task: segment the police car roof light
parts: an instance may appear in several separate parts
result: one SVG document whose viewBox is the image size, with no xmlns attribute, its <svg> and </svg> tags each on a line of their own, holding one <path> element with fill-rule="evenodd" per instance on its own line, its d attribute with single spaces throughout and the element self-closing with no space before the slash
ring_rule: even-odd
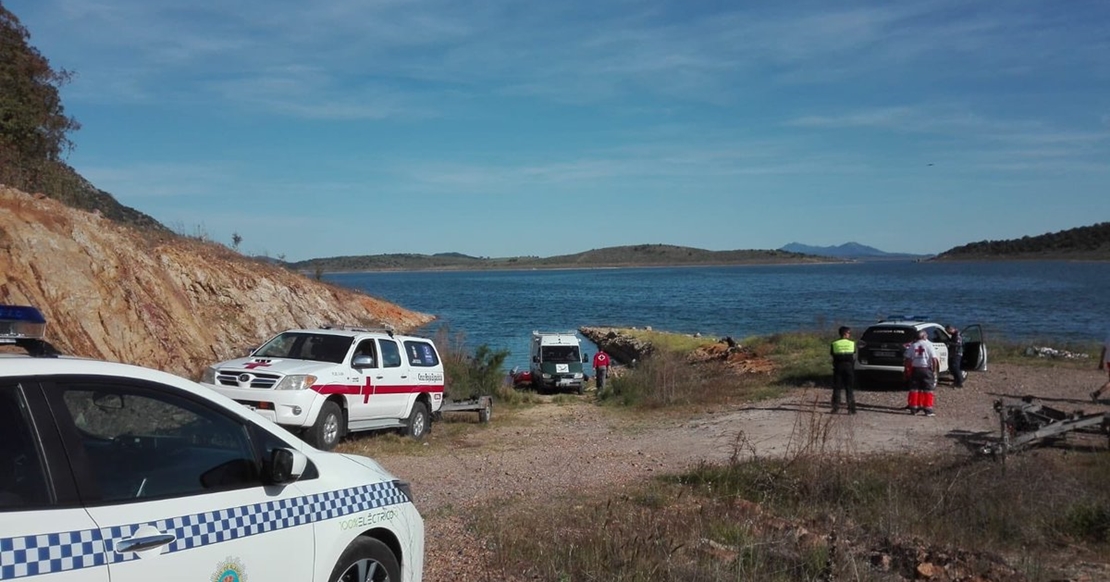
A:
<svg viewBox="0 0 1110 582">
<path fill-rule="evenodd" d="M 914 315 L 898 314 L 887 316 L 883 321 L 925 321 L 929 319 L 927 316 L 919 315 Z"/>
<path fill-rule="evenodd" d="M 44 339 L 45 333 L 46 319 L 38 309 L 32 306 L 0 305 L 0 342 L 13 344 L 15 340 L 24 339 Z"/>
</svg>

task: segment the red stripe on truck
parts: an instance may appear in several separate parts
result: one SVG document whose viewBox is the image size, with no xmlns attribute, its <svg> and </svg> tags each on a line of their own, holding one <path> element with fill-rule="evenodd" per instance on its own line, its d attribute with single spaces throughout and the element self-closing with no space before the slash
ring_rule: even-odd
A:
<svg viewBox="0 0 1110 582">
<path fill-rule="evenodd" d="M 376 385 L 372 387 L 372 394 L 396 394 L 430 392 L 431 393 L 441 393 L 445 390 L 443 385 Z M 348 395 L 358 395 L 363 394 L 363 386 L 357 385 L 333 384 L 325 385 L 314 385 L 309 388 L 323 395 L 339 394 Z"/>
</svg>

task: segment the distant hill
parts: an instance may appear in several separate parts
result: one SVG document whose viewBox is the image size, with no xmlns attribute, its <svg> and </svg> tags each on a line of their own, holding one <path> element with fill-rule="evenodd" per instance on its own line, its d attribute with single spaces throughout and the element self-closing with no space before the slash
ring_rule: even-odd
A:
<svg viewBox="0 0 1110 582">
<path fill-rule="evenodd" d="M 978 241 L 954 248 L 937 255 L 936 260 L 1027 259 L 1110 260 L 1110 221 L 1089 226 L 1081 227 L 1035 236 L 1025 236 L 1019 239 Z"/>
<path fill-rule="evenodd" d="M 414 254 L 389 254 L 320 258 L 291 263 L 288 267 L 303 272 L 350 272 L 384 270 L 449 270 L 490 269 L 571 268 L 706 265 L 799 263 L 825 262 L 827 258 L 780 250 L 745 250 L 713 251 L 689 247 L 658 244 L 645 244 L 596 249 L 574 254 L 545 257 L 529 256 L 494 258 L 480 258 L 458 253 L 440 253 L 432 255 Z"/>
<path fill-rule="evenodd" d="M 811 255 L 849 259 L 863 260 L 892 259 L 917 259 L 932 256 L 924 255 L 885 252 L 870 246 L 864 245 L 854 242 L 850 242 L 835 246 L 818 247 L 793 242 L 783 246 L 780 250 Z"/>
</svg>

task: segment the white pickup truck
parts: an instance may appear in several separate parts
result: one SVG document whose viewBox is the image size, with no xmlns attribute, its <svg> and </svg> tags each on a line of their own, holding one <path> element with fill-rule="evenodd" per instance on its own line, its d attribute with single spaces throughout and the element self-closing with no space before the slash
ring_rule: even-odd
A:
<svg viewBox="0 0 1110 582">
<path fill-rule="evenodd" d="M 422 439 L 430 429 L 433 416 L 443 405 L 444 373 L 442 362 L 432 341 L 424 338 L 396 335 L 390 331 L 351 327 L 326 327 L 318 329 L 299 329 L 282 332 L 245 357 L 215 364 L 205 370 L 201 382 L 216 391 L 253 409 L 259 414 L 297 434 L 318 449 L 331 450 L 347 432 L 399 428 L 413 438 Z"/>
</svg>

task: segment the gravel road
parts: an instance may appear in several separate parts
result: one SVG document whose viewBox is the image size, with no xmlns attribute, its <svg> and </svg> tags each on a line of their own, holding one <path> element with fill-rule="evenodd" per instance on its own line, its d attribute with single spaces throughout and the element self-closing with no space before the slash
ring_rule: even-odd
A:
<svg viewBox="0 0 1110 582">
<path fill-rule="evenodd" d="M 541 404 L 500 422 L 496 412 L 492 426 L 469 434 L 460 445 L 433 448 L 427 455 L 377 457 L 390 471 L 412 482 L 417 504 L 427 521 L 425 581 L 498 580 L 487 573 L 481 541 L 471 538 L 465 527 L 466 509 L 500 499 L 541 499 L 555 491 L 616 491 L 662 473 L 676 472 L 702 461 L 725 461 L 739 449 L 745 454 L 776 455 L 812 441 L 813 426 L 827 431 L 827 442 L 843 451 L 863 454 L 882 451 L 922 451 L 948 448 L 956 452 L 966 451 L 997 435 L 997 417 L 991 406 L 998 397 L 1033 395 L 1052 407 L 1067 410 L 1110 410 L 1110 393 L 1105 403 L 1091 404 L 1088 394 L 1107 378 L 1093 363 L 1086 369 L 993 364 L 988 372 L 973 374 L 961 390 L 942 383 L 937 390 L 936 418 L 908 415 L 903 391 L 857 391 L 858 415 L 829 414 L 829 389 L 797 389 L 780 398 L 680 420 L 669 415 L 636 416 L 593 405 L 590 394 L 573 404 Z"/>
</svg>

